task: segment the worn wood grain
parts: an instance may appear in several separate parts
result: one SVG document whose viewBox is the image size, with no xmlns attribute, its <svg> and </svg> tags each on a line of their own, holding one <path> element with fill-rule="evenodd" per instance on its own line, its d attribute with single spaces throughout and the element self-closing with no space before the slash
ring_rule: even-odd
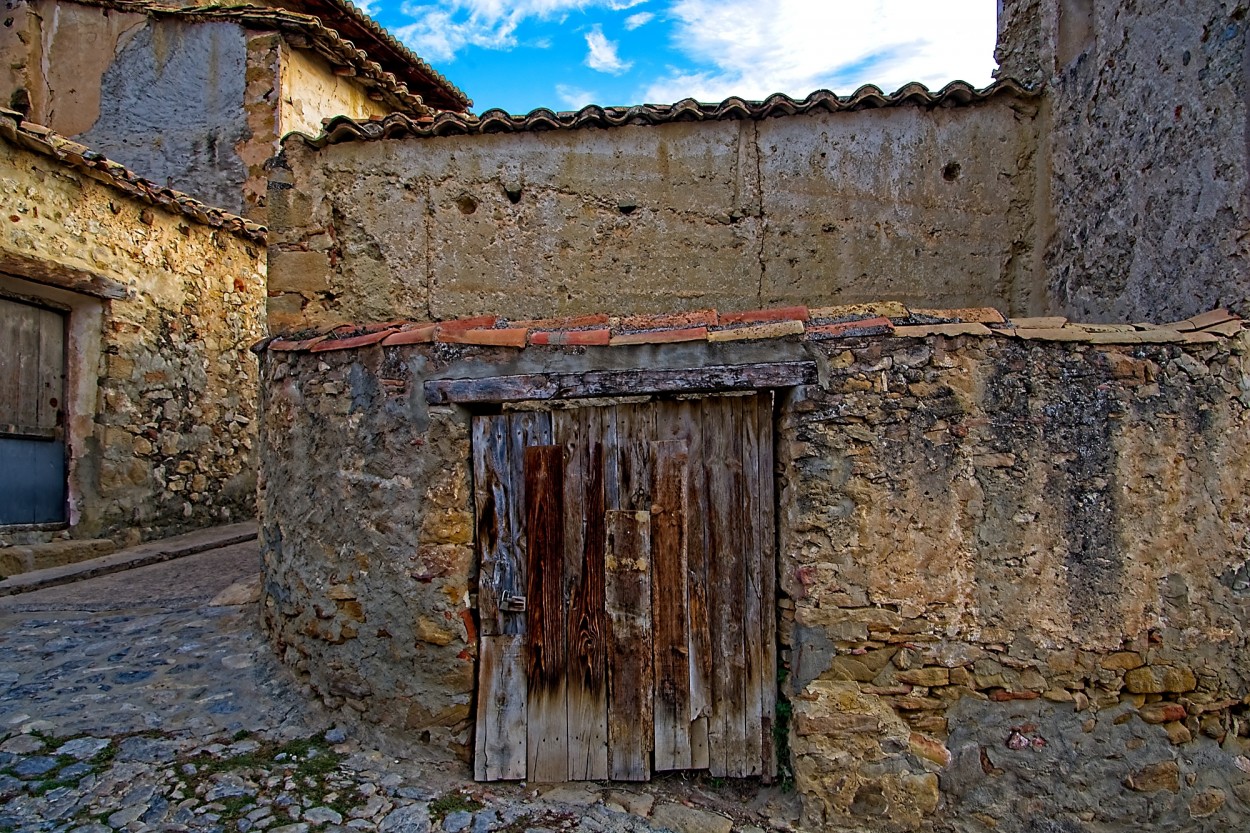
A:
<svg viewBox="0 0 1250 833">
<path fill-rule="evenodd" d="M 774 732 L 777 696 L 777 656 L 776 561 L 777 547 L 774 440 L 774 393 L 766 390 L 757 399 L 757 411 L 759 462 L 761 550 L 761 596 L 763 600 L 761 644 L 765 652 L 760 662 L 763 671 L 761 709 L 762 776 L 770 783 L 777 777 L 777 758 Z"/>
<path fill-rule="evenodd" d="M 519 635 L 483 636 L 480 641 L 475 754 L 475 778 L 480 781 L 521 780 L 526 778 L 527 760 L 527 686 L 525 676 L 524 636 Z"/>
<path fill-rule="evenodd" d="M 38 324 L 38 369 L 37 373 L 38 387 L 33 392 L 36 402 L 35 426 L 42 431 L 54 430 L 59 426 L 61 410 L 63 406 L 65 382 L 65 318 L 60 313 L 40 308 Z"/>
<path fill-rule="evenodd" d="M 528 779 L 540 782 L 563 781 L 568 779 L 566 641 L 565 637 L 566 615 L 563 592 L 564 546 L 563 447 L 556 445 L 537 445 L 524 448 L 525 510 L 525 527 L 527 542 L 527 629 L 526 633 L 528 700 Z"/>
<path fill-rule="evenodd" d="M 105 299 L 120 300 L 133 297 L 133 291 L 128 286 L 113 279 L 104 274 L 63 264 L 53 264 L 47 261 L 13 252 L 0 252 L 0 272 L 18 275 L 31 282 L 53 286 Z"/>
<path fill-rule="evenodd" d="M 742 461 L 740 531 L 740 548 L 743 559 L 742 587 L 743 661 L 743 735 L 741 767 L 736 774 L 740 777 L 761 775 L 763 756 L 761 725 L 766 651 L 762 643 L 763 633 L 764 600 L 762 596 L 764 561 L 764 538 L 761 500 L 759 407 L 754 397 L 736 399 L 733 408 L 733 417 L 740 440 Z"/>
<path fill-rule="evenodd" d="M 527 593 L 528 537 L 526 533 L 526 487 L 524 473 L 525 449 L 532 445 L 551 445 L 551 414 L 547 412 L 523 411 L 503 415 L 508 424 L 508 449 L 510 492 L 507 507 L 509 515 L 508 525 L 513 534 L 513 546 L 509 552 L 511 584 L 500 588 L 501 602 L 505 592 L 511 596 L 525 598 Z M 505 610 L 506 633 L 524 632 L 528 603 Z"/>
<path fill-rule="evenodd" d="M 472 420 L 472 440 L 476 536 L 475 541 L 479 565 L 478 602 L 481 632 L 484 637 L 507 633 L 520 634 L 523 628 L 523 618 L 501 614 L 498 597 L 503 589 L 512 589 L 520 593 L 516 575 L 516 544 L 509 510 L 512 492 L 512 477 L 509 461 L 509 424 L 506 416 L 478 416 Z"/>
<path fill-rule="evenodd" d="M 598 780 L 608 778 L 607 735 L 607 627 L 604 590 L 605 529 L 604 524 L 603 448 L 599 438 L 601 409 L 585 408 L 553 413 L 553 438 L 565 447 L 565 592 L 568 599 L 568 735 L 569 779 L 574 780 Z"/>
<path fill-rule="evenodd" d="M 427 402 L 433 404 L 500 402 L 636 395 L 641 394 L 752 390 L 814 383 L 817 379 L 816 364 L 809 361 L 786 362 L 676 369 L 640 369 L 567 373 L 545 373 L 465 379 L 439 379 L 427 381 L 424 386 Z"/>
<path fill-rule="evenodd" d="M 650 514 L 642 511 L 608 510 L 605 514 L 607 541 L 605 596 L 610 627 L 609 650 L 609 774 L 613 780 L 642 781 L 650 778 L 650 756 L 653 737 L 650 558 Z"/>
<path fill-rule="evenodd" d="M 616 422 L 619 482 L 618 487 L 618 508 L 629 510 L 651 511 L 651 465 L 649 440 L 655 436 L 656 408 L 652 403 L 638 404 L 623 404 L 616 407 Z"/>
<path fill-rule="evenodd" d="M 679 441 L 651 442 L 652 477 L 652 598 L 654 685 L 654 766 L 656 770 L 691 769 L 690 710 L 689 624 L 687 617 L 687 577 L 686 534 L 688 490 L 688 453 L 686 443 Z"/>
</svg>

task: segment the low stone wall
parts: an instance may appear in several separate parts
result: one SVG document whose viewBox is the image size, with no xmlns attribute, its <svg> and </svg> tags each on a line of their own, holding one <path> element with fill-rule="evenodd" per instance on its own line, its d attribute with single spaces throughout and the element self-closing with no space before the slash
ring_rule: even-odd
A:
<svg viewBox="0 0 1250 833">
<path fill-rule="evenodd" d="M 422 383 L 434 378 L 814 360 L 821 382 L 789 389 L 779 403 L 779 617 L 789 728 L 783 762 L 802 797 L 805 830 L 1031 830 L 1236 829 L 1250 813 L 1247 647 L 1247 465 L 1241 452 L 1248 434 L 1246 338 L 1210 339 L 1133 334 L 1047 328 L 1043 341 L 958 323 L 870 338 L 815 340 L 813 334 L 742 342 L 513 350 L 442 343 L 381 346 L 381 334 L 315 345 L 286 343 L 263 356 L 264 621 L 287 663 L 302 671 L 328 702 L 419 739 L 469 755 L 476 652 L 474 535 L 468 409 L 427 404 Z"/>
<path fill-rule="evenodd" d="M 82 163 L 84 148 L 17 121 L 7 112 L 0 123 L 0 200 L 6 207 L 0 238 L 0 293 L 42 304 L 66 313 L 68 377 L 63 425 L 69 452 L 69 535 L 81 538 L 107 537 L 127 544 L 254 516 L 257 361 L 247 348 L 263 335 L 264 245 L 260 229 L 179 195 L 160 194 L 148 186 L 133 184 L 133 175 L 110 162 Z M 41 536 L 0 530 L 0 542 L 39 540 Z"/>
</svg>

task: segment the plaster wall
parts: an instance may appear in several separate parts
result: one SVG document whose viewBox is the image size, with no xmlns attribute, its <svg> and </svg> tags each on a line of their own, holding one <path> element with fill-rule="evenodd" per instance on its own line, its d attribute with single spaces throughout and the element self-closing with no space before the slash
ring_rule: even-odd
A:
<svg viewBox="0 0 1250 833">
<path fill-rule="evenodd" d="M 999 74 L 1045 83 L 1041 153 L 1052 173 L 1042 224 L 1051 227 L 1042 266 L 1053 310 L 1084 319 L 1125 320 L 1179 318 L 1221 305 L 1244 312 L 1250 292 L 1250 70 L 1246 3 L 1229 0 L 1181 0 L 1164 4 L 1128 4 L 1111 0 L 1008 0 L 1000 17 Z"/>
<path fill-rule="evenodd" d="M 1241 452 L 1250 432 L 1245 392 L 1250 386 L 1245 337 L 1219 344 L 1114 346 L 934 336 L 799 342 L 509 351 L 447 345 L 361 348 L 314 354 L 268 352 L 263 359 L 262 483 L 265 623 L 283 656 L 328 702 L 446 751 L 469 755 L 476 642 L 469 410 L 425 404 L 425 379 L 639 367 L 681 367 L 806 359 L 817 362 L 821 383 L 790 389 L 778 408 L 780 637 L 791 720 L 781 756 L 803 801 L 802 830 L 893 831 L 1241 829 L 1250 815 L 1247 669 L 1249 470 Z"/>
<path fill-rule="evenodd" d="M 295 49 L 283 43 L 279 87 L 281 91 L 279 119 L 282 133 L 299 132 L 314 136 L 322 131 L 322 119 L 341 115 L 363 119 L 387 114 L 390 110 L 383 102 L 371 100 L 365 90 L 349 76 L 336 75 L 327 61 L 311 51 Z"/>
<path fill-rule="evenodd" d="M 794 300 L 812 304 L 891 298 L 956 306 L 990 304 L 1021 313 L 1040 304 L 1031 281 L 1034 120 L 1030 103 L 995 99 L 981 105 L 931 110 L 909 107 L 784 117 L 761 121 L 723 121 L 335 144 L 316 152 L 298 137 L 288 138 L 270 185 L 270 324 L 275 331 L 402 317 L 443 319 L 504 310 L 515 318 L 606 310 L 627 313 L 703 308 L 742 309 Z"/>
<path fill-rule="evenodd" d="M 124 544 L 254 516 L 256 360 L 246 348 L 263 334 L 264 252 L 255 242 L 143 203 L 54 161 L 0 141 L 0 198 L 7 210 L 0 238 L 0 257 L 11 270 L 0 277 L 2 291 L 68 308 L 70 333 L 68 440 L 70 448 L 70 535 L 83 538 L 110 537 Z M 101 296 L 66 290 L 69 276 L 92 274 L 110 291 Z"/>
</svg>

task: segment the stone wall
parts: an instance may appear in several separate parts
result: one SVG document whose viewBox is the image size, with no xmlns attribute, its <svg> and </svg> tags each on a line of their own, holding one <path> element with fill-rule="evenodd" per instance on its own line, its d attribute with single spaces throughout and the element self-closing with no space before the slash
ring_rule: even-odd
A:
<svg viewBox="0 0 1250 833">
<path fill-rule="evenodd" d="M 426 379 L 597 369 L 681 367 L 806 359 L 817 362 L 821 383 L 789 389 L 778 408 L 780 629 L 785 696 L 791 706 L 786 763 L 802 798 L 804 830 L 1236 830 L 1250 815 L 1250 680 L 1241 660 L 1247 647 L 1247 522 L 1248 346 L 1245 339 L 1158 337 L 1066 329 L 1028 340 L 959 323 L 927 332 L 985 332 L 985 337 L 948 337 L 896 329 L 894 337 L 572 348 L 485 349 L 448 343 L 381 346 L 377 335 L 313 346 L 282 341 L 263 358 L 262 481 L 265 621 L 282 654 L 330 703 L 419 739 L 469 755 L 476 641 L 469 410 L 425 404 Z"/>
<path fill-rule="evenodd" d="M 1011 0 L 1003 4 L 998 51 L 999 75 L 1045 83 L 1041 153 L 1051 171 L 1048 217 L 1038 218 L 1050 238 L 1042 268 L 1055 311 L 1079 317 L 1126 321 L 1157 316 L 1181 317 L 1222 304 L 1245 310 L 1250 291 L 1250 143 L 1250 50 L 1247 46 L 1247 3 L 1234 0 L 1183 0 L 1161 4 L 1127 4 L 1113 0 Z"/>
<path fill-rule="evenodd" d="M 275 331 L 402 317 L 448 318 L 490 312 L 526 317 L 608 310 L 626 313 L 719 306 L 736 308 L 792 302 L 850 302 L 887 297 L 956 306 L 991 304 L 1023 313 L 1046 305 L 1033 284 L 1034 104 L 1005 92 L 981 103 L 936 107 L 904 102 L 893 106 L 755 119 L 719 119 L 599 128 L 542 130 L 327 144 L 319 152 L 299 137 L 288 138 L 270 186 L 270 323 Z"/>
<path fill-rule="evenodd" d="M 70 457 L 69 535 L 82 538 L 107 537 L 127 543 L 254 516 L 256 360 L 247 348 L 263 334 L 264 238 L 252 227 L 247 232 L 236 217 L 216 228 L 195 216 L 213 219 L 206 206 L 143 198 L 117 176 L 118 168 L 77 166 L 56 153 L 83 154 L 82 146 L 57 144 L 44 133 L 16 127 L 9 113 L 0 129 L 0 201 L 6 206 L 0 248 L 0 292 L 39 301 L 69 313 L 67 428 Z"/>
</svg>

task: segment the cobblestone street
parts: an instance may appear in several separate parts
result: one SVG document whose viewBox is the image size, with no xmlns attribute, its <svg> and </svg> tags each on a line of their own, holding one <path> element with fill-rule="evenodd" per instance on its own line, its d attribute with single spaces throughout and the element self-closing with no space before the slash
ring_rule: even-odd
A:
<svg viewBox="0 0 1250 833">
<path fill-rule="evenodd" d="M 0 831 L 274 831 L 292 833 L 321 830 L 470 833 L 537 830 L 630 831 L 669 829 L 691 833 L 783 828 L 797 815 L 792 797 L 774 789 L 677 776 L 634 788 L 589 784 L 535 788 L 522 784 L 474 785 L 463 762 L 433 759 L 422 746 L 398 748 L 326 713 L 271 654 L 258 629 L 254 591 L 258 565 L 256 544 L 252 542 L 72 584 L 0 599 L 0 802 Z"/>
</svg>

